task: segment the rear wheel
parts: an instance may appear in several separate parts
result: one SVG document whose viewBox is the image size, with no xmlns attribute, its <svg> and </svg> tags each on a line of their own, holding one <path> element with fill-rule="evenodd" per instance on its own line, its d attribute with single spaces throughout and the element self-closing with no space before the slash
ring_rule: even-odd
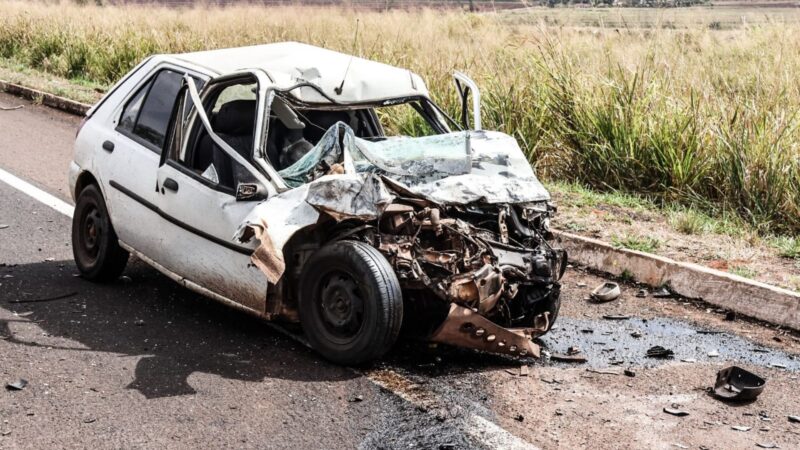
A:
<svg viewBox="0 0 800 450">
<path fill-rule="evenodd" d="M 119 246 L 117 236 L 112 226 L 102 194 L 96 185 L 89 185 L 81 191 L 78 197 L 73 217 L 72 228 L 72 244 L 74 259 L 79 271 L 84 278 L 94 281 L 107 281 L 115 279 L 123 272 L 130 254 Z"/>
<path fill-rule="evenodd" d="M 403 305 L 399 282 L 391 266 L 379 251 L 365 243 L 350 241 L 340 241 L 325 246 L 312 256 L 305 265 L 300 280 L 299 316 L 304 330 L 312 347 L 329 360 L 341 364 L 357 364 L 378 358 L 387 352 L 396 341 L 402 323 Z"/>
</svg>

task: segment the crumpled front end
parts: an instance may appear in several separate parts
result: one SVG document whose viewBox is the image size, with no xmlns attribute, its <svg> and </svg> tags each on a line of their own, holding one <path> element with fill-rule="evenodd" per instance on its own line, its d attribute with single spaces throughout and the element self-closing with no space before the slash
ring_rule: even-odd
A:
<svg viewBox="0 0 800 450">
<path fill-rule="evenodd" d="M 454 134 L 435 137 L 367 143 L 352 136 L 352 131 L 341 123 L 332 127 L 315 150 L 282 174 L 298 186 L 259 204 L 244 223 L 237 237 L 244 241 L 256 236 L 262 244 L 253 256 L 255 264 L 269 277 L 271 283 L 287 283 L 289 295 L 271 297 L 268 314 L 293 317 L 292 284 L 307 256 L 334 240 L 349 239 L 365 242 L 379 250 L 393 267 L 403 291 L 406 331 L 414 336 L 452 345 L 517 356 L 539 356 L 539 349 L 531 339 L 548 331 L 558 314 L 561 277 L 566 267 L 566 251 L 550 246 L 549 220 L 555 209 L 513 139 L 499 133 Z M 415 151 L 420 155 L 413 160 L 399 157 Z"/>
<path fill-rule="evenodd" d="M 506 205 L 435 206 L 418 199 L 413 201 L 400 197 L 385 210 L 376 228 L 369 233 L 368 240 L 385 255 L 396 271 L 408 303 L 417 302 L 411 308 L 431 324 L 429 338 L 434 341 L 496 353 L 539 356 L 539 349 L 530 339 L 547 332 L 558 311 L 559 281 L 566 267 L 566 254 L 564 250 L 552 248 L 545 239 L 547 223 L 551 210 L 548 204 Z M 420 312 L 420 307 L 432 310 Z"/>
</svg>

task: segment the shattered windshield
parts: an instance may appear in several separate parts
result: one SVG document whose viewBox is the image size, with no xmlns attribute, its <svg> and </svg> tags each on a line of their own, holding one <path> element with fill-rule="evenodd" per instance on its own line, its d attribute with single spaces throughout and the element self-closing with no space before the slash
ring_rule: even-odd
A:
<svg viewBox="0 0 800 450">
<path fill-rule="evenodd" d="M 549 194 L 536 177 L 530 165 L 514 139 L 502 133 L 481 131 L 458 132 L 422 137 L 392 137 L 377 141 L 358 138 L 347 124 L 340 122 L 330 128 L 313 148 L 295 163 L 279 172 L 288 186 L 295 187 L 311 182 L 325 175 L 353 173 L 382 175 L 404 185 L 411 191 L 439 202 L 463 204 L 478 201 L 487 203 L 522 202 L 549 200 Z"/>
</svg>

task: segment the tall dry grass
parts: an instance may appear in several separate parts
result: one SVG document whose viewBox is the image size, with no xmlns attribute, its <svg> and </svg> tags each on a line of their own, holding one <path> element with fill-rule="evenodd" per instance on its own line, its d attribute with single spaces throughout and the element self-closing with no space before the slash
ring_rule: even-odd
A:
<svg viewBox="0 0 800 450">
<path fill-rule="evenodd" d="M 454 68 L 470 73 L 483 88 L 484 125 L 516 136 L 541 175 L 550 179 L 578 181 L 598 189 L 617 189 L 716 211 L 733 211 L 763 231 L 800 233 L 800 140 L 799 121 L 800 25 L 767 23 L 725 31 L 689 24 L 683 29 L 568 27 L 494 14 L 481 15 L 428 10 L 375 12 L 327 8 L 278 7 L 268 9 L 248 6 L 219 9 L 104 8 L 58 4 L 2 2 L 0 18 L 0 56 L 61 76 L 111 83 L 147 55 L 291 40 L 296 40 L 351 53 L 356 19 L 361 23 L 355 54 L 412 69 L 426 78 L 436 100 L 453 113 L 458 110 L 449 75 Z"/>
</svg>

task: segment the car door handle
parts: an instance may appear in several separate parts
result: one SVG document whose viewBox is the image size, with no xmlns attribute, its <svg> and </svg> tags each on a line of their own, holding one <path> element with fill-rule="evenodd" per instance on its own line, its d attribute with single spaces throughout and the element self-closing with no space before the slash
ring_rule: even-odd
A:
<svg viewBox="0 0 800 450">
<path fill-rule="evenodd" d="M 102 148 L 110 153 L 111 151 L 112 153 L 116 145 L 112 142 L 107 140 L 108 141 L 103 142 L 102 147 Z"/>
<path fill-rule="evenodd" d="M 162 192 L 163 194 L 163 189 L 167 189 L 174 192 L 177 192 L 179 187 L 178 183 L 173 179 L 171 178 L 167 178 L 163 181 L 162 186 Z"/>
</svg>

